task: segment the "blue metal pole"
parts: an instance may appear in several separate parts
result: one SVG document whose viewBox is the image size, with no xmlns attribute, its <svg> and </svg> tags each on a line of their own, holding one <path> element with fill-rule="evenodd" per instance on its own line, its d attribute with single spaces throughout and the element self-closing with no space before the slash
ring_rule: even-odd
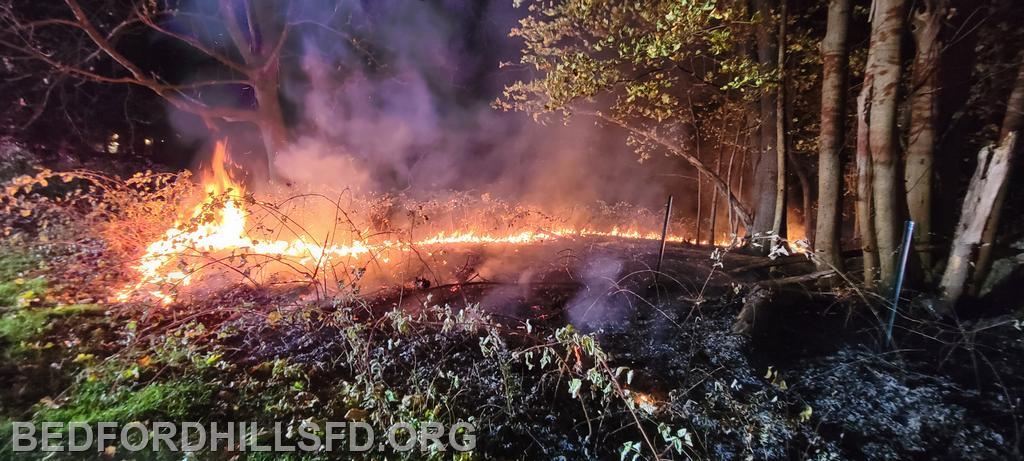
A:
<svg viewBox="0 0 1024 461">
<path fill-rule="evenodd" d="M 893 287 L 893 300 L 886 330 L 886 344 L 891 346 L 892 340 L 892 334 L 895 319 L 898 308 L 902 286 L 904 279 L 906 265 L 912 243 L 912 237 L 915 225 L 914 221 L 908 219 L 905 223 L 899 261 L 898 269 Z"/>
</svg>

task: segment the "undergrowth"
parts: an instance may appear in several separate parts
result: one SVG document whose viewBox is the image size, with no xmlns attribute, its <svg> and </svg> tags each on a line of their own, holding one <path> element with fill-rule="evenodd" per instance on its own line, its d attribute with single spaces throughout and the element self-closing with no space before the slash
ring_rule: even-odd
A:
<svg viewBox="0 0 1024 461">
<path fill-rule="evenodd" d="M 495 316 L 469 301 L 457 306 L 434 302 L 429 295 L 418 308 L 401 310 L 371 304 L 354 289 L 311 300 L 262 288 L 230 288 L 166 308 L 145 302 L 108 303 L 83 286 L 112 289 L 110 275 L 116 275 L 125 254 L 163 229 L 186 188 L 184 177 L 149 173 L 125 181 L 82 173 L 42 173 L 17 178 L 5 191 L 4 248 L 26 248 L 26 252 L 0 253 L 0 337 L 4 362 L 18 379 L 2 408 L 0 430 L 10 431 L 10 421 L 101 422 L 169 421 L 282 423 L 290 431 L 329 421 L 364 421 L 381 431 L 397 421 L 413 424 L 471 422 L 477 429 L 478 448 L 464 454 L 432 447 L 407 453 L 372 452 L 366 458 L 413 459 L 561 458 L 576 459 L 814 458 L 835 459 L 852 452 L 842 445 L 844 436 L 826 432 L 840 427 L 843 434 L 864 428 L 841 419 L 840 399 L 809 398 L 792 388 L 815 389 L 814 383 L 840 374 L 849 364 L 841 363 L 811 376 L 792 370 L 757 370 L 745 357 L 746 339 L 729 333 L 734 313 L 731 301 L 705 299 L 703 287 L 695 300 L 671 298 L 615 328 L 587 332 L 561 321 L 521 320 Z M 288 459 L 331 459 L 336 453 L 287 454 Z M 859 398 L 861 414 L 870 415 L 882 404 Z M 883 428 L 894 435 L 912 425 L 897 421 Z M 200 452 L 189 457 L 220 459 L 233 455 Z M 246 459 L 281 459 L 279 455 L 248 453 Z M 272 434 L 265 432 L 248 441 L 266 443 Z M 183 454 L 162 452 L 156 458 L 181 459 Z M 396 219 L 401 213 L 384 210 L 381 220 Z M 67 277 L 69 266 L 80 265 L 73 273 L 89 283 Z M 721 254 L 715 253 L 712 273 L 722 267 Z M 12 456 L 7 445 L 0 447 L 0 457 Z M 71 254 L 72 265 L 56 258 Z M 852 373 L 847 382 L 864 381 Z M 95 302 L 77 302 L 85 294 Z M 873 395 L 868 388 L 854 395 Z"/>
</svg>

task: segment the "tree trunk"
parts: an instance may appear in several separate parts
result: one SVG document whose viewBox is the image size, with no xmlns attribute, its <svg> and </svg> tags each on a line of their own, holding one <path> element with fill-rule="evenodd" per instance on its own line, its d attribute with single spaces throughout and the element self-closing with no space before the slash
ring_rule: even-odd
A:
<svg viewBox="0 0 1024 461">
<path fill-rule="evenodd" d="M 778 170 L 777 109 L 775 92 L 766 90 L 762 94 L 760 100 L 760 130 L 759 157 L 754 166 L 754 189 L 757 202 L 751 237 L 764 237 L 773 229 L 775 221 Z M 771 9 L 768 0 L 756 0 L 756 6 L 761 19 L 756 26 L 757 55 L 759 63 L 764 70 L 773 70 L 777 63 L 776 41 L 771 32 Z M 766 253 L 771 245 L 763 245 L 763 249 Z"/>
<path fill-rule="evenodd" d="M 971 293 L 975 295 L 979 293 L 991 268 L 992 260 L 992 249 L 998 229 L 1001 211 L 1006 196 L 1006 187 L 1004 183 L 996 197 L 993 210 L 986 225 L 982 238 L 974 274 L 971 286 Z M 1000 133 L 1000 142 L 1003 142 L 1010 133 L 1024 131 L 1024 51 L 1018 57 L 1019 67 L 1018 74 L 1009 98 Z"/>
<path fill-rule="evenodd" d="M 713 194 L 711 200 L 709 230 L 709 243 L 714 245 L 716 241 L 716 233 L 718 198 L 718 194 Z M 724 147 L 720 145 L 716 155 L 716 174 L 721 175 L 722 151 Z M 726 184 L 729 184 L 728 179 L 726 179 Z"/>
<path fill-rule="evenodd" d="M 938 37 L 941 26 L 941 20 L 946 14 L 946 0 L 925 0 L 922 9 L 914 14 L 913 30 L 916 46 L 916 52 L 913 67 L 909 133 L 904 175 L 909 215 L 917 224 L 918 231 L 915 235 L 915 247 L 920 249 L 918 253 L 925 278 L 930 280 L 933 263 L 931 252 L 931 200 L 934 156 L 936 133 L 939 55 L 941 47 Z"/>
<path fill-rule="evenodd" d="M 779 78 L 776 96 L 776 105 L 775 122 L 777 147 L 776 152 L 776 165 L 777 171 L 775 195 L 774 218 L 772 228 L 773 234 L 782 237 L 786 236 L 785 224 L 786 210 L 786 188 L 787 131 L 786 90 L 786 73 L 785 68 L 786 46 L 787 0 L 780 0 L 780 6 L 777 45 L 777 61 L 776 66 L 779 73 Z"/>
<path fill-rule="evenodd" d="M 695 227 L 695 234 L 694 238 L 695 242 L 698 246 L 701 242 L 701 224 L 703 220 L 702 211 L 702 175 L 697 175 L 697 192 L 696 201 L 697 209 Z"/>
<path fill-rule="evenodd" d="M 874 225 L 879 256 L 880 277 L 883 289 L 888 290 L 894 280 L 895 258 L 899 236 L 899 208 L 901 201 L 897 180 L 897 169 L 898 147 L 896 131 L 897 101 L 901 70 L 901 34 L 904 24 L 905 0 L 875 0 L 870 45 L 872 56 L 868 71 L 872 76 L 872 87 L 869 111 L 869 147 L 872 163 L 872 193 L 874 205 Z"/>
<path fill-rule="evenodd" d="M 258 124 L 266 151 L 269 179 L 273 181 L 284 179 L 281 173 L 281 166 L 276 165 L 275 161 L 278 153 L 286 147 L 288 138 L 287 131 L 279 99 L 279 85 L 278 64 L 275 60 L 266 67 L 254 80 L 254 86 L 260 117 Z"/>
<path fill-rule="evenodd" d="M 863 259 L 863 279 L 866 289 L 874 289 L 876 280 L 878 265 L 877 244 L 872 217 L 872 206 L 873 202 L 872 193 L 872 167 L 870 155 L 868 131 L 869 104 L 872 82 L 872 76 L 867 72 L 857 103 L 857 133 L 856 148 L 857 192 L 855 206 Z"/>
<path fill-rule="evenodd" d="M 218 4 L 229 36 L 248 67 L 256 99 L 258 116 L 255 123 L 260 131 L 266 152 L 269 180 L 283 179 L 275 162 L 278 153 L 287 146 L 288 133 L 280 102 L 280 51 L 288 32 L 287 17 L 283 22 L 276 8 L 255 8 L 247 1 L 238 6 L 231 0 L 219 0 Z"/>
<path fill-rule="evenodd" d="M 821 118 L 818 166 L 818 206 L 814 242 L 815 251 L 818 257 L 819 270 L 831 267 L 842 270 L 842 260 L 840 256 L 840 214 L 843 181 L 841 152 L 844 144 L 846 91 L 845 81 L 848 64 L 847 39 L 852 0 L 831 0 L 829 4 L 827 30 L 822 45 L 823 74 L 822 83 Z"/>
<path fill-rule="evenodd" d="M 944 307 L 948 310 L 953 308 L 963 292 L 969 274 L 971 255 L 974 248 L 981 240 L 985 225 L 993 211 L 996 197 L 1004 186 L 1008 175 L 1016 140 L 1017 133 L 1013 132 L 1005 137 L 1000 145 L 994 149 L 990 146 L 983 148 L 979 154 L 978 163 L 965 198 L 959 223 L 956 228 L 955 235 L 948 262 L 940 285 L 943 295 Z"/>
</svg>

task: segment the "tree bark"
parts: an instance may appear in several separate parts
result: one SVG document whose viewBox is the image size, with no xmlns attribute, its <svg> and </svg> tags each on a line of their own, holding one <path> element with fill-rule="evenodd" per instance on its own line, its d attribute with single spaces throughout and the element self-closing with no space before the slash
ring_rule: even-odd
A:
<svg viewBox="0 0 1024 461">
<path fill-rule="evenodd" d="M 872 78 L 870 73 L 866 73 L 862 89 L 857 101 L 857 129 L 856 152 L 857 184 L 857 192 L 855 205 L 861 245 L 863 262 L 863 281 L 866 289 L 874 289 L 877 276 L 878 262 L 877 245 L 872 216 L 873 201 L 872 194 L 872 166 L 869 145 L 869 111 L 868 107 L 872 85 Z M 871 57 L 869 52 L 869 63 Z"/>
<path fill-rule="evenodd" d="M 709 216 L 710 220 L 708 228 L 709 228 L 709 243 L 714 245 L 716 241 L 716 230 L 718 207 L 718 194 L 712 194 Z M 715 166 L 717 175 L 721 176 L 722 152 L 724 146 L 720 145 L 720 147 L 716 153 L 716 164 Z M 726 180 L 726 184 L 729 185 L 728 178 Z"/>
<path fill-rule="evenodd" d="M 275 162 L 277 154 L 288 144 L 288 132 L 280 102 L 280 52 L 289 32 L 287 21 L 282 22 L 279 27 L 275 23 L 282 19 L 277 17 L 278 8 L 252 9 L 253 5 L 246 1 L 241 4 L 245 21 L 240 21 L 239 13 L 233 0 L 220 0 L 218 5 L 230 38 L 250 70 L 251 82 L 256 97 L 258 117 L 254 121 L 261 134 L 266 152 L 269 180 L 274 181 L 282 178 Z"/>
<path fill-rule="evenodd" d="M 896 162 L 898 145 L 896 131 L 897 101 L 901 70 L 901 36 L 904 26 L 905 0 L 875 0 L 870 45 L 872 56 L 868 71 L 872 74 L 872 87 L 869 111 L 869 147 L 872 164 L 872 193 L 874 205 L 874 225 L 879 256 L 880 278 L 883 290 L 888 290 L 894 281 L 895 267 L 895 257 L 899 236 L 899 214 L 901 199 L 898 186 Z"/>
<path fill-rule="evenodd" d="M 1004 203 L 1007 188 L 1004 183 L 995 199 L 994 207 L 986 225 L 981 239 L 976 266 L 970 289 L 972 295 L 978 295 L 991 269 L 992 261 L 992 250 L 999 224 L 1001 212 Z M 1024 51 L 1018 57 L 1019 69 L 1007 106 L 1000 132 L 1000 142 L 1003 142 L 1010 133 L 1024 131 Z M 1015 153 L 1011 152 L 1011 156 Z"/>
<path fill-rule="evenodd" d="M 994 209 L 996 197 L 1005 184 L 1016 143 L 1017 132 L 1013 132 L 1006 136 L 998 147 L 987 146 L 980 151 L 977 165 L 964 201 L 959 223 L 956 228 L 955 235 L 949 258 L 940 286 L 943 295 L 944 307 L 948 310 L 953 308 L 962 294 L 969 275 L 971 255 L 974 248 L 981 240 L 985 225 Z"/>
<path fill-rule="evenodd" d="M 774 218 L 772 228 L 773 234 L 782 237 L 786 236 L 785 222 L 786 214 L 786 183 L 787 135 L 786 86 L 787 82 L 785 65 L 786 49 L 787 0 L 780 0 L 780 4 L 777 46 L 777 66 L 779 77 L 776 95 L 775 122 L 776 135 L 775 139 L 777 144 L 776 153 L 776 167 L 777 171 L 775 195 Z"/>
<path fill-rule="evenodd" d="M 267 66 L 254 81 L 254 86 L 260 117 L 258 124 L 266 151 L 268 171 L 271 181 L 283 180 L 279 166 L 275 163 L 278 153 L 287 146 L 288 135 L 279 98 L 279 74 L 278 63 L 275 58 L 274 62 L 270 62 Z"/>
<path fill-rule="evenodd" d="M 697 175 L 697 192 L 696 201 L 697 209 L 695 225 L 694 229 L 695 233 L 694 238 L 695 243 L 699 245 L 701 242 L 701 227 L 703 219 L 702 212 L 702 183 L 703 183 L 701 175 Z"/>
<path fill-rule="evenodd" d="M 822 43 L 823 76 L 822 81 L 821 117 L 818 166 L 818 204 L 814 243 L 820 269 L 832 267 L 842 270 L 842 259 L 840 255 L 840 214 L 843 181 L 841 152 L 844 144 L 846 92 L 846 76 L 848 64 L 847 39 L 851 9 L 851 0 L 831 0 L 829 4 L 826 35 Z"/>
<path fill-rule="evenodd" d="M 915 247 L 926 279 L 930 279 L 933 264 L 931 251 L 931 200 L 934 156 L 936 133 L 939 56 L 942 45 L 938 38 L 942 19 L 946 14 L 947 0 L 924 0 L 922 8 L 913 15 L 913 30 L 916 47 L 912 78 L 913 91 L 910 96 L 910 121 L 907 151 L 904 173 L 908 209 L 910 216 L 917 224 L 918 231 L 915 235 Z"/>
<path fill-rule="evenodd" d="M 766 90 L 760 96 L 760 123 L 759 156 L 754 165 L 754 189 L 757 202 L 751 237 L 763 237 L 773 230 L 775 219 L 778 171 L 777 109 L 775 92 Z M 755 30 L 757 59 L 763 70 L 770 71 L 776 68 L 777 61 L 776 39 L 771 31 L 771 22 L 772 14 L 769 0 L 756 0 L 755 4 L 760 18 Z M 770 250 L 769 245 L 763 245 L 764 252 Z"/>
</svg>

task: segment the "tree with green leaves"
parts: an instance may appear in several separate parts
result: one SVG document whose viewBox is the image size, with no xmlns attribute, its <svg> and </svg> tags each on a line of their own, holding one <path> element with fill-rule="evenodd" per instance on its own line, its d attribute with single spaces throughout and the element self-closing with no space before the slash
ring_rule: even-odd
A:
<svg viewBox="0 0 1024 461">
<path fill-rule="evenodd" d="M 746 121 L 738 116 L 770 86 L 774 75 L 758 65 L 745 50 L 753 29 L 746 2 L 725 0 L 632 2 L 628 1 L 592 2 L 581 0 L 545 0 L 528 5 L 528 14 L 511 33 L 525 41 L 520 62 L 532 71 L 532 79 L 511 84 L 496 104 L 504 109 L 527 111 L 539 120 L 554 112 L 563 116 L 586 115 L 624 129 L 642 159 L 659 150 L 683 158 L 718 189 L 749 234 L 755 233 L 754 216 L 738 198 L 738 192 L 709 165 L 711 160 L 692 147 L 713 138 L 720 146 Z M 775 175 L 773 169 L 760 174 Z"/>
</svg>

